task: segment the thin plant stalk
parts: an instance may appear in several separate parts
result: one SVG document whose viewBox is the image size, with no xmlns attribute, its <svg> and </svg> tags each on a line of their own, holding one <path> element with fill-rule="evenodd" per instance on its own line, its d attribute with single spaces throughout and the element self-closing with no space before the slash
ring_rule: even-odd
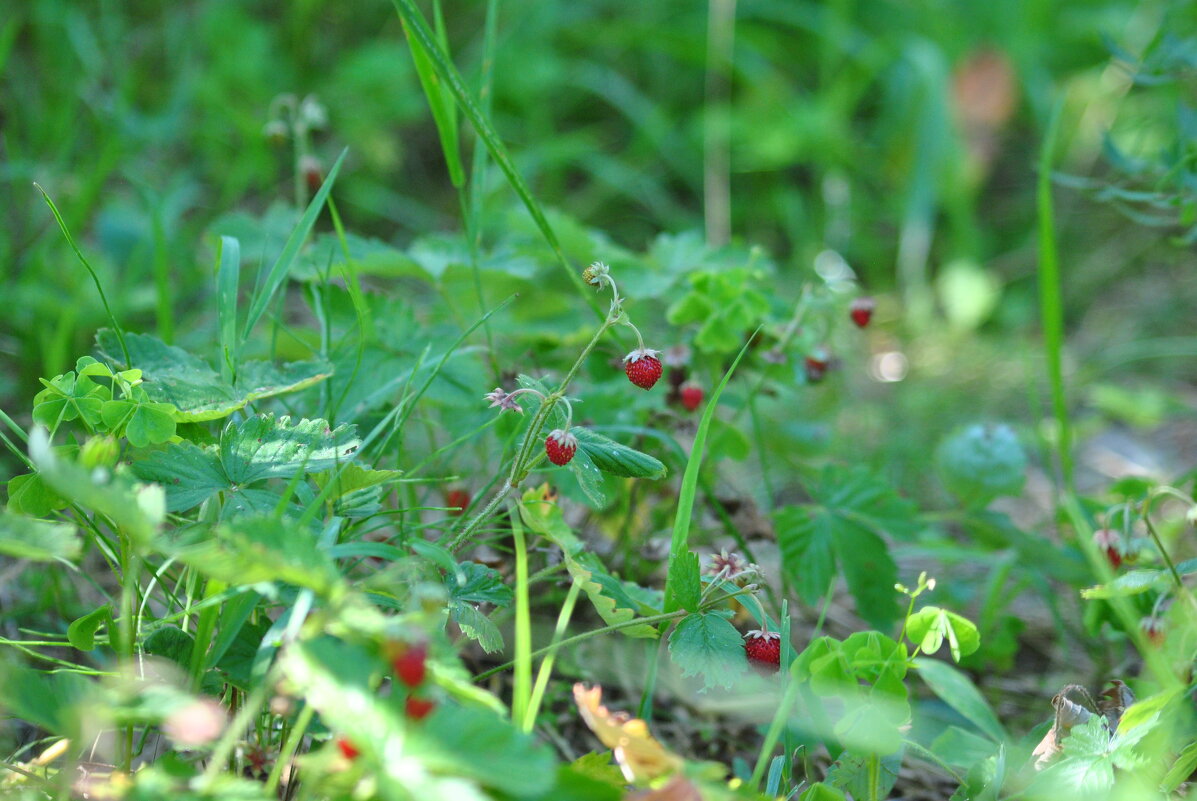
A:
<svg viewBox="0 0 1197 801">
<path fill-rule="evenodd" d="M 533 689 L 531 698 L 523 724 L 524 732 L 532 731 L 539 708 L 543 700 L 556 657 L 556 650 L 550 650 L 542 659 Z M 581 584 L 576 580 L 572 583 L 560 610 L 552 638 L 550 642 L 550 647 L 556 646 L 561 640 L 567 628 L 580 592 Z"/>
<path fill-rule="evenodd" d="M 528 714 L 531 704 L 531 671 L 532 665 L 530 612 L 528 586 L 528 567 L 526 541 L 523 528 L 516 514 L 512 514 L 511 519 L 515 553 L 515 654 L 512 705 L 512 718 L 528 732 L 531 728 Z"/>
</svg>

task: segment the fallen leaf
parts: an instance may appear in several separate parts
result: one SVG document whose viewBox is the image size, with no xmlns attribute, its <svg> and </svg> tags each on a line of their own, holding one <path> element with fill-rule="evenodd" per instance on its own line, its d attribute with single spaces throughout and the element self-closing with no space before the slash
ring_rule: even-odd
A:
<svg viewBox="0 0 1197 801">
<path fill-rule="evenodd" d="M 602 687 L 597 685 L 588 689 L 582 682 L 573 686 L 575 700 L 582 718 L 602 743 L 612 750 L 625 778 L 630 782 L 642 783 L 673 774 L 681 768 L 683 761 L 653 738 L 645 722 L 624 712 L 613 712 L 601 704 Z M 674 801 L 674 796 L 660 796 L 662 800 Z M 677 796 L 677 801 L 690 798 L 686 796 Z"/>
</svg>

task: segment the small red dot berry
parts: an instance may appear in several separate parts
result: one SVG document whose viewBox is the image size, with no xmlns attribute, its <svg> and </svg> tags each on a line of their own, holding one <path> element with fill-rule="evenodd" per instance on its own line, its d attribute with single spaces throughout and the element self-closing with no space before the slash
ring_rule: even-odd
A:
<svg viewBox="0 0 1197 801">
<path fill-rule="evenodd" d="M 360 754 L 360 750 L 350 741 L 344 737 L 337 737 L 336 744 L 340 752 L 346 759 L 351 761 L 356 759 Z"/>
<path fill-rule="evenodd" d="M 690 411 L 695 411 L 701 404 L 704 398 L 704 392 L 702 388 L 696 384 L 688 383 L 681 387 L 680 394 L 680 399 L 683 406 Z"/>
<path fill-rule="evenodd" d="M 427 668 L 426 662 L 427 654 L 427 646 L 423 643 L 408 644 L 402 643 L 394 647 L 391 658 L 391 665 L 397 678 L 405 685 L 410 688 L 415 688 L 422 684 L 426 676 Z"/>
<path fill-rule="evenodd" d="M 1121 566 L 1123 559 L 1123 548 L 1121 538 L 1116 530 L 1104 528 L 1094 532 L 1093 541 L 1104 553 L 1112 568 L 1116 571 Z"/>
<path fill-rule="evenodd" d="M 807 381 L 812 384 L 821 382 L 830 368 L 831 364 L 831 356 L 825 347 L 818 347 L 805 357 L 805 370 Z"/>
<path fill-rule="evenodd" d="M 446 505 L 454 509 L 449 513 L 454 516 L 461 516 L 471 503 L 471 494 L 466 490 L 458 488 L 447 491 L 445 495 Z"/>
<path fill-rule="evenodd" d="M 414 696 L 408 696 L 405 703 L 405 712 L 408 718 L 417 721 L 422 720 L 426 717 L 434 710 L 436 703 L 432 700 L 419 698 Z"/>
<path fill-rule="evenodd" d="M 658 357 L 659 351 L 644 349 L 636 349 L 624 356 L 625 371 L 629 379 L 633 384 L 646 390 L 650 390 L 661 377 L 663 372 L 663 366 Z"/>
<path fill-rule="evenodd" d="M 859 328 L 865 328 L 870 322 L 875 310 L 875 303 L 872 298 L 866 297 L 861 297 L 852 301 L 849 312 L 852 320 Z"/>
<path fill-rule="evenodd" d="M 1163 619 L 1153 616 L 1141 618 L 1140 626 L 1143 632 L 1151 643 L 1157 647 L 1162 645 L 1165 639 L 1165 632 Z"/>
<path fill-rule="evenodd" d="M 545 442 L 545 448 L 547 456 L 552 463 L 559 466 L 565 465 L 573 459 L 578 445 L 576 437 L 568 432 L 556 429 L 547 436 Z"/>
<path fill-rule="evenodd" d="M 749 662 L 770 672 L 779 671 L 781 642 L 780 633 L 771 631 L 759 630 L 751 630 L 744 635 L 744 642 L 745 652 Z"/>
<path fill-rule="evenodd" d="M 322 163 L 316 157 L 309 155 L 305 155 L 300 160 L 299 167 L 309 191 L 314 192 L 318 191 L 322 185 L 324 180 Z"/>
</svg>

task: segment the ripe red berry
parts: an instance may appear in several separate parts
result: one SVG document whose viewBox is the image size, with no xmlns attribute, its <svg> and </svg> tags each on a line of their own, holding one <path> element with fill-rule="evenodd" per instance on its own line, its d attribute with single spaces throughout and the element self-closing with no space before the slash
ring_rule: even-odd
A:
<svg viewBox="0 0 1197 801">
<path fill-rule="evenodd" d="M 704 398 L 704 392 L 702 388 L 695 384 L 690 383 L 683 386 L 680 391 L 680 399 L 682 404 L 687 410 L 692 411 L 696 410 L 701 404 Z"/>
<path fill-rule="evenodd" d="M 625 371 L 629 379 L 633 384 L 646 390 L 651 389 L 656 382 L 662 377 L 663 367 L 658 357 L 660 352 L 646 349 L 638 349 L 631 352 L 624 357 Z"/>
<path fill-rule="evenodd" d="M 1162 645 L 1165 639 L 1165 633 L 1163 620 L 1154 616 L 1141 618 L 1140 625 L 1143 632 L 1152 644 L 1158 646 Z"/>
<path fill-rule="evenodd" d="M 336 744 L 342 755 L 347 759 L 351 761 L 355 759 L 360 755 L 360 751 L 346 737 L 337 737 Z"/>
<path fill-rule="evenodd" d="M 320 160 L 313 156 L 308 155 L 301 158 L 300 163 L 300 168 L 309 191 L 314 192 L 318 191 L 323 183 L 323 169 Z"/>
<path fill-rule="evenodd" d="M 744 636 L 744 645 L 747 658 L 752 663 L 771 672 L 779 670 L 780 660 L 781 638 L 778 632 L 759 630 L 748 631 Z"/>
<path fill-rule="evenodd" d="M 577 449 L 577 439 L 570 433 L 557 429 L 547 436 L 545 442 L 545 448 L 547 456 L 552 463 L 559 466 L 569 463 L 573 458 Z"/>
<path fill-rule="evenodd" d="M 875 309 L 875 303 L 872 298 L 866 297 L 861 297 L 852 301 L 850 308 L 850 316 L 854 323 L 860 328 L 866 327 L 870 322 Z"/>
<path fill-rule="evenodd" d="M 397 678 L 409 688 L 415 688 L 422 684 L 426 676 L 427 645 L 423 643 L 414 644 L 401 644 L 396 647 L 391 658 L 391 664 Z"/>
<path fill-rule="evenodd" d="M 825 347 L 818 347 L 805 357 L 805 371 L 808 382 L 812 384 L 820 382 L 825 376 L 831 365 L 831 356 Z"/>
<path fill-rule="evenodd" d="M 1104 528 L 1094 532 L 1093 541 L 1104 553 L 1112 568 L 1116 570 L 1121 566 L 1123 559 L 1123 552 L 1121 538 L 1116 530 Z"/>
<path fill-rule="evenodd" d="M 424 699 L 409 695 L 405 703 L 405 712 L 408 718 L 414 720 L 422 720 L 433 711 L 436 705 L 434 700 Z"/>
<path fill-rule="evenodd" d="M 469 506 L 471 501 L 471 494 L 466 490 L 458 488 L 447 491 L 445 495 L 446 505 L 450 507 L 455 507 L 450 513 L 452 516 L 461 516 Z"/>
</svg>

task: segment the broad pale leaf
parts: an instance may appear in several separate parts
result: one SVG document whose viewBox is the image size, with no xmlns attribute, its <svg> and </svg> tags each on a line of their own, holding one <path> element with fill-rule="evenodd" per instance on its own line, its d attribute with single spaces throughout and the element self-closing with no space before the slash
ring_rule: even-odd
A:
<svg viewBox="0 0 1197 801">
<path fill-rule="evenodd" d="M 712 612 L 688 614 L 676 627 L 669 638 L 669 651 L 674 662 L 682 671 L 683 676 L 701 675 L 705 690 L 716 686 L 731 688 L 747 668 L 743 639 L 734 626 L 722 615 Z"/>
</svg>

